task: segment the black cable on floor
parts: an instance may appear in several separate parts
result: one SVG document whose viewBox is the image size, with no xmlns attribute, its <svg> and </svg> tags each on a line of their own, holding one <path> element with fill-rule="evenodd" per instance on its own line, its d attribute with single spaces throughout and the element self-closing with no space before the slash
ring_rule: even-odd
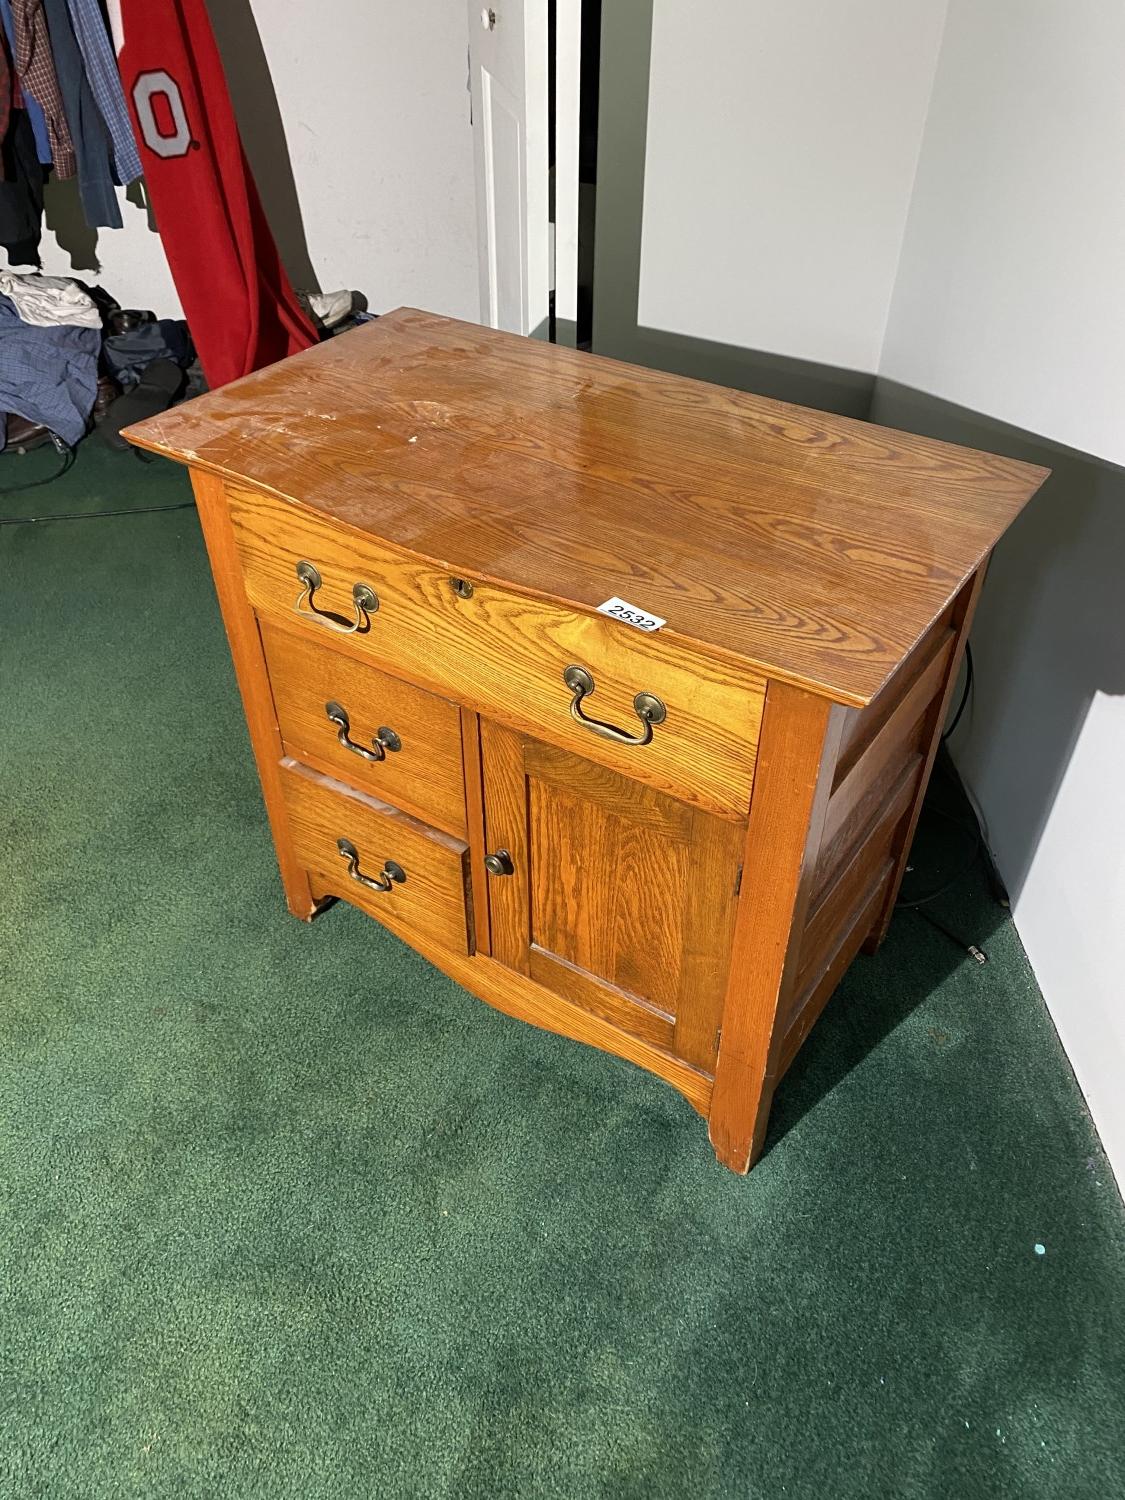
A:
<svg viewBox="0 0 1125 1500">
<path fill-rule="evenodd" d="M 7 525 L 37 524 L 46 522 L 93 519 L 175 511 L 194 508 L 195 500 L 190 500 L 170 505 L 160 506 L 131 507 L 84 512 L 61 513 L 34 517 L 0 517 L 0 526 Z"/>
<path fill-rule="evenodd" d="M 987 954 L 975 943 L 968 943 L 960 936 L 935 918 L 928 912 L 923 909 L 917 909 L 917 915 L 923 918 L 930 925 L 946 937 L 960 949 L 969 953 L 977 963 L 982 965 L 988 962 Z"/>
<path fill-rule="evenodd" d="M 195 507 L 193 499 L 168 505 L 120 508 L 81 512 L 58 513 L 40 516 L 0 516 L 0 526 L 9 526 L 73 520 L 82 520 L 176 511 Z M 52 442 L 63 454 L 63 464 L 53 473 L 22 485 L 5 488 L 0 487 L 0 494 L 16 493 L 55 481 L 63 476 L 74 464 L 77 454 L 76 448 L 65 445 L 60 439 L 52 437 Z M 130 452 L 141 462 L 148 463 L 153 461 L 152 457 L 135 448 L 129 448 Z"/>
<path fill-rule="evenodd" d="M 931 805 L 924 809 L 928 812 L 944 818 L 968 834 L 972 842 L 972 849 L 969 857 L 957 872 L 925 895 L 910 899 L 899 899 L 895 905 L 902 909 L 916 909 L 929 905 L 961 881 L 973 868 L 981 851 L 982 845 L 982 836 L 979 829 L 967 823 L 962 818 Z"/>
<path fill-rule="evenodd" d="M 13 494 L 32 489 L 55 481 L 63 476 L 74 464 L 76 457 L 76 450 L 56 438 L 52 438 L 53 444 L 63 457 L 59 468 L 49 474 L 23 484 L 9 487 L 0 487 L 0 494 Z"/>
</svg>

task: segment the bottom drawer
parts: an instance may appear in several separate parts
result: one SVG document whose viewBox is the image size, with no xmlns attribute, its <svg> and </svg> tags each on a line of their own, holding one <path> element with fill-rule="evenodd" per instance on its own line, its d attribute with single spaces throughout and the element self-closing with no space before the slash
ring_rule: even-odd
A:
<svg viewBox="0 0 1125 1500">
<path fill-rule="evenodd" d="M 291 834 L 297 857 L 325 890 L 359 906 L 405 939 L 433 943 L 459 954 L 471 953 L 471 900 L 466 845 L 393 808 L 287 758 L 282 762 L 283 784 Z"/>
</svg>

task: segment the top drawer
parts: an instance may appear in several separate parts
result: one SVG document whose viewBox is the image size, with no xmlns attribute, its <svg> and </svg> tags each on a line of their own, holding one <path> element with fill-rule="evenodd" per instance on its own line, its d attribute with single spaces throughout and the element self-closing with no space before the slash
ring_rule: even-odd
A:
<svg viewBox="0 0 1125 1500">
<path fill-rule="evenodd" d="M 454 575 L 372 537 L 327 521 L 284 501 L 230 485 L 226 487 L 250 601 L 261 614 L 283 619 L 318 640 L 330 631 L 335 645 L 483 713 L 690 802 L 732 817 L 746 817 L 765 688 L 761 676 L 701 656 L 662 633 L 646 635 L 620 623 L 474 580 L 469 598 L 454 590 Z M 578 721 L 576 713 L 647 743 L 627 743 Z M 649 703 L 641 694 L 659 700 L 654 723 L 647 725 L 636 711 Z M 377 595 L 378 605 L 363 607 L 364 587 Z"/>
</svg>

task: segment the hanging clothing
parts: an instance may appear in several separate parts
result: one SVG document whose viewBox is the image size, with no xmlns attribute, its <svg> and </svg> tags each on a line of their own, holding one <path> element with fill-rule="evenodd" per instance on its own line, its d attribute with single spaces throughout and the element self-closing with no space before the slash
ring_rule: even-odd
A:
<svg viewBox="0 0 1125 1500">
<path fill-rule="evenodd" d="M 7 132 L 0 147 L 3 177 L 0 181 L 0 244 L 5 247 L 11 264 L 34 265 L 40 263 L 39 247 L 42 229 L 44 169 L 40 162 L 31 125 L 25 108 L 12 108 Z"/>
<path fill-rule="evenodd" d="M 45 118 L 51 159 L 57 177 L 63 179 L 75 176 L 77 169 L 76 156 L 56 72 L 47 20 L 42 0 L 10 0 L 14 33 L 13 57 L 23 91 L 39 105 Z"/>
<path fill-rule="evenodd" d="M 281 263 L 242 148 L 222 66 L 203 0 L 120 0 L 124 43 L 118 59 L 149 193 L 165 251 L 209 385 L 214 388 L 318 342 L 315 328 L 299 305 Z"/>
<path fill-rule="evenodd" d="M 86 222 L 91 227 L 122 227 L 123 221 L 114 185 L 112 147 L 106 127 L 97 106 L 71 22 L 66 0 L 39 0 L 49 28 L 57 80 L 76 153 L 79 191 Z"/>
<path fill-rule="evenodd" d="M 0 37 L 0 142 L 2 142 L 7 132 L 12 104 L 12 77 L 8 57 L 8 49 L 2 37 Z"/>
<path fill-rule="evenodd" d="M 114 52 L 98 0 L 68 0 L 70 17 L 96 104 L 110 137 L 115 178 L 120 185 L 128 185 L 142 175 L 142 169 L 123 93 Z"/>
<path fill-rule="evenodd" d="M 38 327 L 23 323 L 9 298 L 0 295 L 0 412 L 19 415 L 34 423 L 42 423 L 71 447 L 85 435 L 97 393 L 97 363 L 101 332 L 93 329 L 74 327 Z"/>
<path fill-rule="evenodd" d="M 38 161 L 45 166 L 51 166 L 51 152 L 46 123 L 42 110 L 32 97 L 21 93 L 14 65 L 15 47 L 15 31 L 11 8 L 11 0 L 0 0 L 0 18 L 7 44 L 9 65 L 12 69 L 11 76 L 12 107 L 26 110 L 29 123 L 33 133 Z"/>
</svg>

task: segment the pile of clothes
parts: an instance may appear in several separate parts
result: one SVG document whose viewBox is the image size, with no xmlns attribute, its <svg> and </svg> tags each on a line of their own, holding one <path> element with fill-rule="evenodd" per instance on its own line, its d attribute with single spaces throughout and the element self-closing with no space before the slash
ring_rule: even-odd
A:
<svg viewBox="0 0 1125 1500">
<path fill-rule="evenodd" d="M 142 175 L 142 165 L 122 87 L 114 46 L 100 0 L 0 0 L 0 133 L 3 179 L 0 183 L 0 243 L 6 247 L 12 264 L 37 264 L 43 205 L 43 183 L 48 168 L 60 179 L 76 178 L 84 214 L 91 227 L 121 227 L 123 223 L 115 185 L 129 185 Z"/>
<path fill-rule="evenodd" d="M 205 0 L 0 0 L 0 240 L 13 267 L 39 266 L 44 178 L 75 179 L 90 228 L 123 224 L 117 188 L 144 176 L 145 199 L 158 220 L 161 242 L 206 380 L 213 388 L 309 347 L 357 312 L 349 292 L 327 293 L 325 309 L 294 291 L 281 261 L 244 152 Z M 57 369 L 66 364 L 56 401 L 80 411 L 88 398 L 91 340 L 78 330 L 95 326 L 76 321 L 51 323 L 52 357 Z M 5 330 L 27 321 L 10 297 L 3 310 Z M 74 415 L 59 432 L 75 430 L 79 419 Z M 7 382 L 18 355 L 13 349 Z"/>
<path fill-rule="evenodd" d="M 9 418 L 18 418 L 21 446 L 41 435 L 53 434 L 65 447 L 72 447 L 88 432 L 96 406 L 102 415 L 102 433 L 112 442 L 121 426 L 166 406 L 182 394 L 194 394 L 204 387 L 185 321 L 155 318 L 151 312 L 125 311 L 100 288 L 89 288 L 73 279 L 0 271 L 0 449 L 7 443 Z M 150 400 L 139 405 L 136 393 L 146 388 L 154 392 Z"/>
</svg>

